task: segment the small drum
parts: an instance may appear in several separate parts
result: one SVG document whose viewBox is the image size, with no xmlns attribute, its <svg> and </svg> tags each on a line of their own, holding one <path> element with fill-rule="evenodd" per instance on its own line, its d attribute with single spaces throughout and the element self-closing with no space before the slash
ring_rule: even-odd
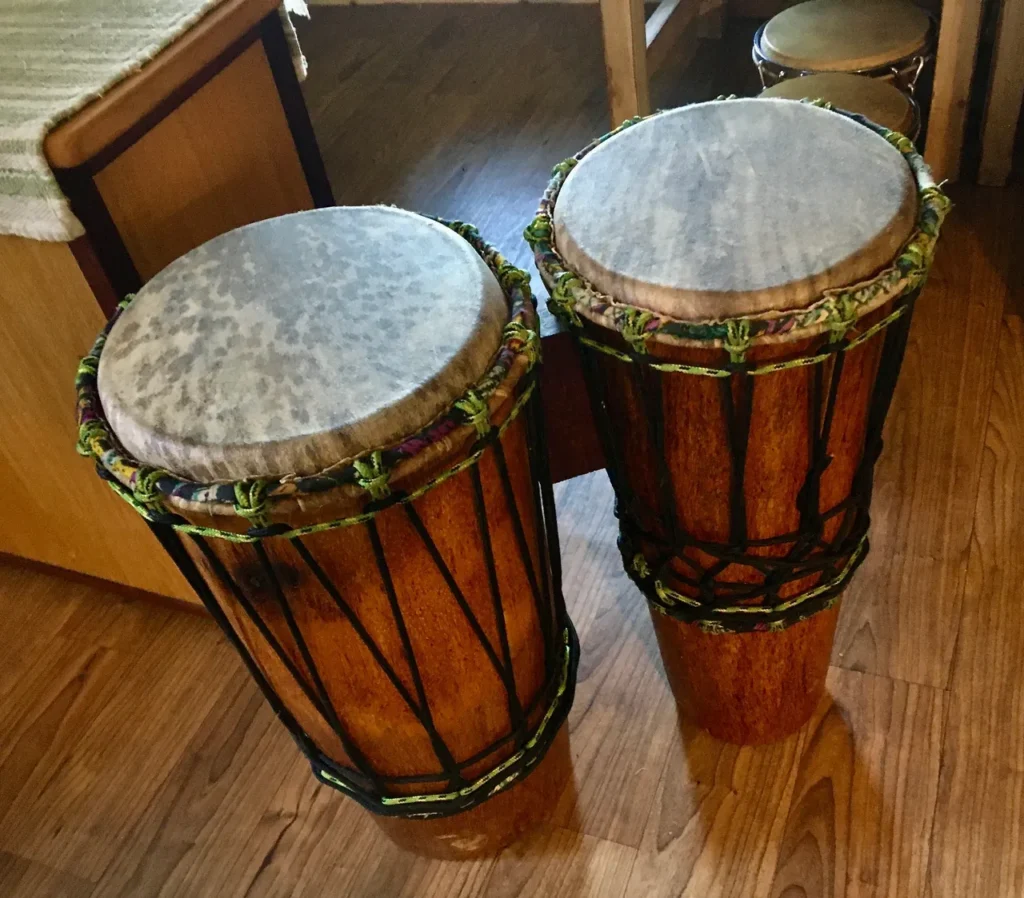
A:
<svg viewBox="0 0 1024 898">
<path fill-rule="evenodd" d="M 719 738 L 740 743 L 773 742 L 803 725 L 823 693 L 841 592 L 866 554 L 872 474 L 906 341 L 913 305 L 928 271 L 939 227 L 948 205 L 908 140 L 815 105 L 781 100 L 741 99 L 691 105 L 627 124 L 557 167 L 537 218 L 527 231 L 555 313 L 575 332 L 615 495 L 623 561 L 629 575 L 648 599 L 667 673 L 682 711 Z"/>
<path fill-rule="evenodd" d="M 808 99 L 822 99 L 837 108 L 858 114 L 877 124 L 906 136 L 915 142 L 919 132 L 920 122 L 918 106 L 913 98 L 901 92 L 889 82 L 846 73 L 824 73 L 783 80 L 765 89 L 759 96 L 793 100 Z"/>
<path fill-rule="evenodd" d="M 809 0 L 780 12 L 759 29 L 755 35 L 752 54 L 764 87 L 768 87 L 784 79 L 822 72 L 841 72 L 859 74 L 892 82 L 902 91 L 911 95 L 924 66 L 934 53 L 935 29 L 929 14 L 907 0 L 860 0 L 856 2 L 841 0 Z"/>
<path fill-rule="evenodd" d="M 573 696 L 578 645 L 562 599 L 557 534 L 536 390 L 539 337 L 527 275 L 510 266 L 467 225 L 442 223 L 389 207 L 340 208 L 289 215 L 231 231 L 195 249 L 160 272 L 114 318 L 78 371 L 80 446 L 116 490 L 150 521 L 312 764 L 315 776 L 373 810 L 392 839 L 425 853 L 453 858 L 492 852 L 549 814 L 570 772 L 565 721 Z"/>
</svg>

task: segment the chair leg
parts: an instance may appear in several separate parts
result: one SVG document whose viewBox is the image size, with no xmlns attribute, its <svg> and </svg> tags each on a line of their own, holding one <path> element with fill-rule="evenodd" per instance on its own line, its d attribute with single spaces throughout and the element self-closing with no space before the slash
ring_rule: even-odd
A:
<svg viewBox="0 0 1024 898">
<path fill-rule="evenodd" d="M 607 78 L 609 107 L 612 127 L 633 116 L 649 114 L 650 108 L 646 52 L 645 23 L 643 0 L 601 0 L 600 4 Z"/>
</svg>

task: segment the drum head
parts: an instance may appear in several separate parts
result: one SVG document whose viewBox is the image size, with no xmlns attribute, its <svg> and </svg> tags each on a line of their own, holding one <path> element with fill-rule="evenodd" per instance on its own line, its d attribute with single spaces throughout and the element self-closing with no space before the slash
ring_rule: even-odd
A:
<svg viewBox="0 0 1024 898">
<path fill-rule="evenodd" d="M 499 346 L 509 310 L 499 284 L 472 246 L 447 227 L 415 214 L 386 207 L 343 207 L 299 213 L 250 225 L 217 237 L 169 265 L 143 288 L 112 329 L 102 355 L 97 381 L 108 422 L 129 453 L 142 462 L 199 482 L 316 473 L 346 459 L 396 442 L 426 425 L 486 372 Z"/>
<path fill-rule="evenodd" d="M 817 300 L 825 290 L 859 283 L 891 263 L 915 227 L 918 191 L 909 166 L 899 150 L 869 128 L 835 112 L 792 101 L 754 98 L 697 104 L 657 115 L 626 129 L 589 152 L 568 175 L 554 205 L 554 244 L 568 266 L 613 299 L 679 319 L 718 319 L 767 311 L 801 308 Z"/>
<path fill-rule="evenodd" d="M 913 128 L 914 114 L 910 100 L 893 85 L 885 81 L 864 76 L 845 73 L 824 73 L 802 77 L 788 78 L 764 90 L 760 96 L 795 100 L 820 98 L 832 103 L 837 108 L 856 113 L 886 128 L 906 134 Z"/>
<path fill-rule="evenodd" d="M 782 11 L 767 23 L 762 34 L 760 51 L 769 60 L 780 65 L 800 70 L 850 72 L 883 66 L 915 54 L 926 45 L 931 20 L 924 11 L 906 0 L 859 0 L 855 2 L 840 0 L 811 0 Z"/>
</svg>

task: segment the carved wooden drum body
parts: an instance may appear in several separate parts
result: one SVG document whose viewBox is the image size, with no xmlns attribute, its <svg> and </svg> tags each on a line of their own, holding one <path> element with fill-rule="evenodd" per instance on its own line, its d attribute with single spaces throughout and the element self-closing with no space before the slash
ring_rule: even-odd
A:
<svg viewBox="0 0 1024 898">
<path fill-rule="evenodd" d="M 935 27 L 928 14 L 908 0 L 809 0 L 779 12 L 755 33 L 752 55 L 765 88 L 785 79 L 825 72 L 859 74 L 888 81 L 907 94 L 912 94 L 924 67 L 934 55 Z"/>
<path fill-rule="evenodd" d="M 557 535 L 536 395 L 539 337 L 526 275 L 508 265 L 467 225 L 441 223 L 392 208 L 353 207 L 302 213 L 249 226 L 212 240 L 164 269 L 118 314 L 79 371 L 80 449 L 97 460 L 101 475 L 150 520 L 310 761 L 317 777 L 369 807 L 392 838 L 425 853 L 456 858 L 496 850 L 548 815 L 570 773 L 565 720 L 574 692 L 577 644 L 562 598 Z"/>
<path fill-rule="evenodd" d="M 902 92 L 888 81 L 847 73 L 824 73 L 784 79 L 763 90 L 760 96 L 766 98 L 798 100 L 805 99 L 821 99 L 838 109 L 855 113 L 878 125 L 906 136 L 916 142 L 920 129 L 919 107 L 913 97 Z"/>
<path fill-rule="evenodd" d="M 629 123 L 559 166 L 528 234 L 555 311 L 575 332 L 615 494 L 624 566 L 649 601 L 665 665 L 681 709 L 718 737 L 737 742 L 770 742 L 802 726 L 822 695 L 841 592 L 866 552 L 872 475 L 916 297 L 927 273 L 937 231 L 947 205 L 910 143 L 826 108 L 780 100 L 749 99 L 697 104 Z"/>
</svg>

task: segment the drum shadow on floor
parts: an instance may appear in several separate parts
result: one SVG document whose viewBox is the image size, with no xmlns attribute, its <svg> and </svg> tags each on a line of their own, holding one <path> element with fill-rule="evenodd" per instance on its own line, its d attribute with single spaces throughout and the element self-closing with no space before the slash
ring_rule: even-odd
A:
<svg viewBox="0 0 1024 898">
<path fill-rule="evenodd" d="M 845 893 L 846 883 L 857 880 L 862 887 L 877 884 L 884 895 L 894 834 L 899 826 L 872 769 L 882 737 L 858 707 L 850 707 L 843 686 L 829 678 L 837 693 L 827 692 L 809 723 L 787 739 L 768 745 L 742 747 L 719 741 L 679 714 L 678 739 L 673 743 L 632 876 L 629 896 L 672 894 L 761 894 L 779 898 L 798 895 L 810 898 Z M 920 848 L 926 851 L 928 831 Z"/>
</svg>

